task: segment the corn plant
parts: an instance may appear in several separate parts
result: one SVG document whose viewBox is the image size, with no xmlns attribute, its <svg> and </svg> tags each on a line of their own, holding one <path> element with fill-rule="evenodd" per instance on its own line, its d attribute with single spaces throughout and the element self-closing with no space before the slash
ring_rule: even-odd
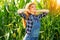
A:
<svg viewBox="0 0 60 40">
<path fill-rule="evenodd" d="M 25 29 L 23 27 L 22 22 L 22 18 L 17 14 L 17 10 L 20 9 L 25 8 L 25 5 L 30 2 L 33 2 L 30 0 L 0 0 L 0 40 L 23 40 L 23 38 L 25 34 Z M 39 9 L 49 9 L 50 11 L 45 17 L 41 18 L 40 23 L 41 21 L 41 26 L 40 31 L 39 40 L 60 40 L 60 31 L 59 33 L 60 29 L 60 5 L 58 8 L 56 1 L 57 0 L 53 1 L 55 0 L 51 1 L 53 0 L 40 0 L 42 1 L 38 0 L 41 2 L 38 2 L 37 0 L 33 1 L 36 3 L 36 8 Z M 54 5 L 54 6 L 53 7 L 53 5 Z"/>
</svg>

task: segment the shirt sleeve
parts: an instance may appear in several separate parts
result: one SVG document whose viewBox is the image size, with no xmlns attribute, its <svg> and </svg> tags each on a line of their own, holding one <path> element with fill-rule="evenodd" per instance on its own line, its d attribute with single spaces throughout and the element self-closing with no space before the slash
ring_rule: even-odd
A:
<svg viewBox="0 0 60 40">
<path fill-rule="evenodd" d="M 43 13 L 38 15 L 39 18 L 45 17 L 47 14 L 47 12 L 43 12 Z"/>
<path fill-rule="evenodd" d="M 26 19 L 26 15 L 23 11 L 22 13 L 18 14 L 25 19 Z"/>
</svg>

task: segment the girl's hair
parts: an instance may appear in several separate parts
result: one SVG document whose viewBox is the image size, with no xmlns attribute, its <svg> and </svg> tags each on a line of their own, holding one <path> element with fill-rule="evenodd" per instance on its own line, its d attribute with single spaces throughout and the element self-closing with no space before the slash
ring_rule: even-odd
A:
<svg viewBox="0 0 60 40">
<path fill-rule="evenodd" d="M 35 3 L 34 2 L 30 2 L 29 4 L 28 2 L 25 8 L 26 11 L 28 9 L 29 10 L 31 5 L 35 5 Z M 23 27 L 26 28 L 26 21 L 23 17 L 22 19 L 23 23 Z M 26 20 L 29 16 L 29 13 L 27 11 L 23 12 L 26 14 Z"/>
</svg>

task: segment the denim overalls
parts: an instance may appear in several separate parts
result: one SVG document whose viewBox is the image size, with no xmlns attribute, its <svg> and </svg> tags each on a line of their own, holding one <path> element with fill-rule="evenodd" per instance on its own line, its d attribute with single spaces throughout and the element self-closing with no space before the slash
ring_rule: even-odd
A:
<svg viewBox="0 0 60 40">
<path fill-rule="evenodd" d="M 40 30 L 40 18 L 38 16 L 30 15 L 29 17 L 32 19 L 33 23 L 32 30 L 31 28 L 31 33 L 29 34 L 26 33 L 26 34 L 23 40 L 38 40 L 38 38 Z"/>
</svg>

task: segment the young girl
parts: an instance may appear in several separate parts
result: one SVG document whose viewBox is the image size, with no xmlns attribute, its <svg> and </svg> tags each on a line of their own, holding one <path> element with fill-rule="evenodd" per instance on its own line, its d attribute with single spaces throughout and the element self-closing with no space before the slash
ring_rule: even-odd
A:
<svg viewBox="0 0 60 40">
<path fill-rule="evenodd" d="M 23 24 L 24 28 L 26 27 L 26 32 L 25 36 L 23 40 L 38 40 L 38 38 L 40 30 L 40 18 L 44 17 L 49 11 L 50 10 L 44 10 L 46 9 L 40 10 L 36 10 L 36 6 L 35 3 L 29 3 L 27 4 L 25 9 L 22 9 L 18 10 L 18 14 L 22 17 L 24 21 L 23 22 L 24 26 Z M 42 14 L 37 14 L 38 12 L 42 12 Z"/>
</svg>

